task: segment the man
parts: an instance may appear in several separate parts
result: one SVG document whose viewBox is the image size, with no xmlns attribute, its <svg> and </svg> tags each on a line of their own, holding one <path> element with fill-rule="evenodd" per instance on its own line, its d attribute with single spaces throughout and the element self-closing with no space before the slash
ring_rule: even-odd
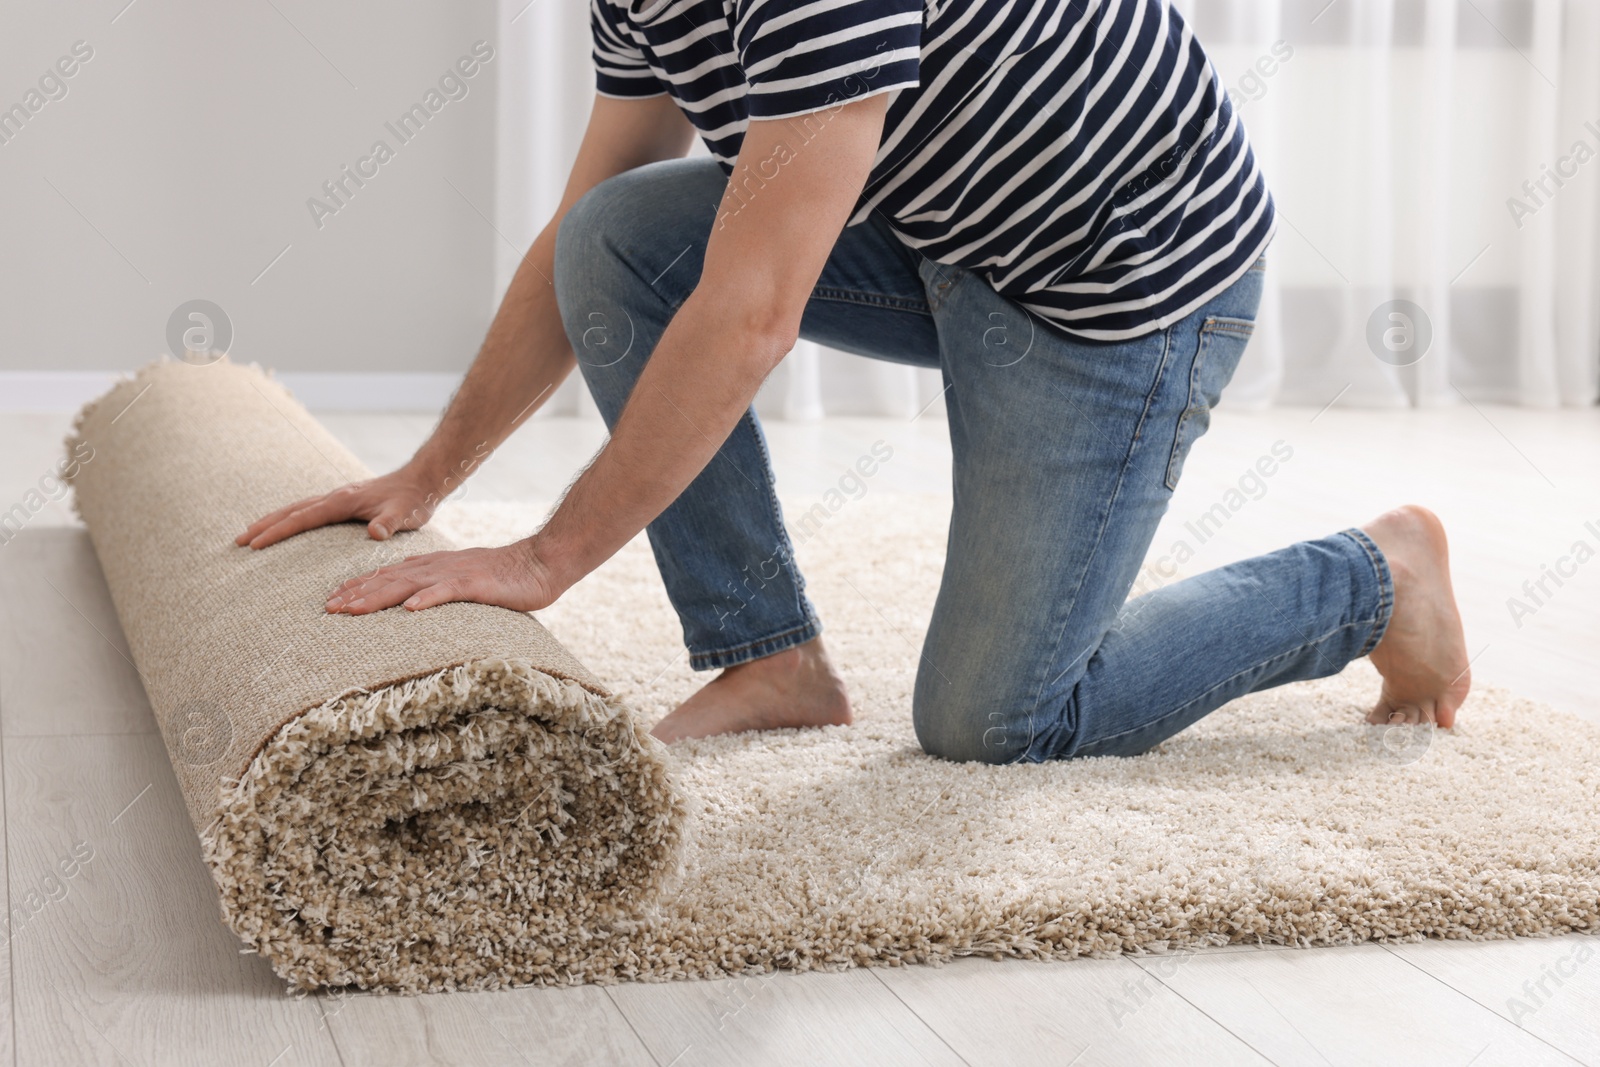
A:
<svg viewBox="0 0 1600 1067">
<path fill-rule="evenodd" d="M 1449 579 L 1445 533 L 1431 512 L 1408 506 L 1367 524 L 1169 585 L 1124 604 L 1186 459 L 1250 337 L 1273 220 L 1272 202 L 1220 80 L 1181 17 L 1158 0 L 779 0 L 593 0 L 598 98 L 562 203 L 518 270 L 477 359 L 433 436 L 402 470 L 268 514 L 238 538 L 256 549 L 315 526 L 360 518 L 376 540 L 425 523 L 437 501 L 578 363 L 612 435 L 540 532 L 513 546 L 419 556 L 341 585 L 326 610 L 354 614 L 464 600 L 541 610 L 646 526 L 696 669 L 723 671 L 655 727 L 662 740 L 751 729 L 849 723 L 852 711 L 790 552 L 761 430 L 749 405 L 761 382 L 800 336 L 869 356 L 941 369 L 954 457 L 954 505 L 945 571 L 920 663 L 912 710 L 921 744 L 939 757 L 997 762 L 1143 752 L 1239 694 L 1330 673 L 1368 654 L 1385 679 L 1369 721 L 1451 723 L 1469 688 L 1467 656 Z M 714 158 L 680 160 L 697 132 Z"/>
</svg>

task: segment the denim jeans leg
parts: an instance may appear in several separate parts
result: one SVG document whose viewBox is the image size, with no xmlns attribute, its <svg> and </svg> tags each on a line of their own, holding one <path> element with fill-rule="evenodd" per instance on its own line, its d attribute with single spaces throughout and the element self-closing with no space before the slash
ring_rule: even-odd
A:
<svg viewBox="0 0 1600 1067">
<path fill-rule="evenodd" d="M 1144 751 L 1237 695 L 1287 681 L 1335 673 L 1379 640 L 1392 606 L 1392 584 L 1380 552 L 1360 531 L 1346 531 L 1166 586 L 1131 603 L 1126 601 L 1188 455 L 1243 353 L 1259 298 L 1261 273 L 1256 269 L 1185 319 L 1151 335 L 1114 343 L 1085 342 L 1045 326 L 972 274 L 924 272 L 940 336 L 955 466 L 955 494 L 946 567 L 916 684 L 913 717 L 926 750 L 953 759 L 998 763 Z"/>
<path fill-rule="evenodd" d="M 597 185 L 569 211 L 560 228 L 556 254 L 556 290 L 565 326 L 585 381 L 608 427 L 615 424 L 645 364 L 673 316 L 698 283 L 706 244 L 726 179 L 713 160 L 676 160 L 635 169 Z M 649 539 L 670 599 L 680 619 L 692 668 L 702 670 L 731 666 L 811 640 L 821 629 L 804 589 L 776 497 L 766 441 L 754 410 L 749 410 L 691 486 L 648 527 Z"/>
<path fill-rule="evenodd" d="M 707 242 L 726 178 L 711 160 L 684 160 L 638 168 L 600 184 L 568 212 L 557 239 L 556 286 L 564 323 L 589 390 L 608 425 L 614 424 L 668 322 L 698 284 Z M 692 667 L 701 670 L 737 665 L 809 641 L 822 629 L 805 591 L 778 502 L 765 438 L 754 411 L 748 411 L 702 473 L 647 530 L 670 599 L 681 621 Z M 938 341 L 918 271 L 919 256 L 894 238 L 880 217 L 843 231 L 803 313 L 801 336 L 891 361 L 937 367 Z"/>
</svg>

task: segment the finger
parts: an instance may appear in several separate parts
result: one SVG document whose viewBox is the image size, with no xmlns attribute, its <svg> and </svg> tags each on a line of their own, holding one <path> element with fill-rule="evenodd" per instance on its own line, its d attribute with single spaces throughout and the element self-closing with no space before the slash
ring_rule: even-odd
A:
<svg viewBox="0 0 1600 1067">
<path fill-rule="evenodd" d="M 332 595 L 338 595 L 351 588 L 378 578 L 393 575 L 408 567 L 429 565 L 438 557 L 453 554 L 449 552 L 437 552 L 405 557 L 401 561 L 385 564 L 347 579 L 337 587 Z"/>
<path fill-rule="evenodd" d="M 280 508 L 258 519 L 236 538 L 235 544 L 242 546 L 246 545 L 262 532 L 294 512 L 317 502 L 323 497 L 310 497 Z"/>
<path fill-rule="evenodd" d="M 368 534 L 372 539 L 382 541 L 401 531 L 414 529 L 422 525 L 426 520 L 421 508 L 412 508 L 409 512 L 399 503 L 390 503 L 368 522 Z"/>
<path fill-rule="evenodd" d="M 406 557 L 402 562 L 385 566 L 367 574 L 348 579 L 333 591 L 324 606 L 330 613 L 349 612 L 353 608 L 369 609 L 371 603 L 387 600 L 391 583 L 403 583 L 412 591 L 440 581 L 440 563 L 446 561 L 455 566 L 462 566 L 462 557 L 472 556 L 482 550 L 449 550 Z M 396 601 L 390 601 L 384 606 L 392 606 Z M 352 613 L 365 613 L 364 609 Z"/>
<path fill-rule="evenodd" d="M 363 615 L 387 609 L 401 603 L 420 589 L 427 587 L 432 582 L 431 578 L 413 576 L 393 580 L 371 588 L 363 589 L 352 598 L 346 600 L 338 609 L 330 608 L 330 613 L 354 615 Z"/>
<path fill-rule="evenodd" d="M 347 579 L 334 589 L 328 599 L 331 606 L 336 599 L 350 599 L 352 595 L 359 595 L 356 591 L 375 581 L 384 580 L 406 572 L 408 568 L 430 565 L 434 558 L 449 553 L 439 552 L 407 557 L 398 562 L 383 565 Z"/>
<path fill-rule="evenodd" d="M 364 580 L 337 591 L 328 598 L 327 606 L 330 611 L 338 611 L 363 600 L 370 599 L 395 583 L 409 583 L 408 588 L 416 589 L 431 579 L 423 578 L 420 571 L 412 571 L 385 575 Z"/>
<path fill-rule="evenodd" d="M 396 573 L 403 564 L 388 564 L 348 579 L 343 582 L 330 594 L 330 598 L 348 594 L 371 583 L 388 579 Z"/>
<path fill-rule="evenodd" d="M 255 536 L 249 543 L 251 549 L 261 549 L 307 530 L 347 520 L 356 516 L 358 505 L 353 494 L 332 494 L 313 502 L 307 506 L 291 513 Z"/>
<path fill-rule="evenodd" d="M 408 610 L 417 611 L 447 603 L 465 600 L 475 600 L 481 602 L 491 602 L 471 594 L 472 590 L 456 579 L 447 579 L 425 586 L 404 600 L 403 606 Z"/>
<path fill-rule="evenodd" d="M 443 557 L 460 555 L 460 551 L 444 551 L 409 557 L 398 563 L 387 565 L 371 572 L 348 579 L 333 591 L 327 602 L 330 610 L 334 610 L 357 599 L 366 597 L 394 581 L 426 582 L 434 579 L 425 575 L 437 575 L 437 562 Z"/>
</svg>

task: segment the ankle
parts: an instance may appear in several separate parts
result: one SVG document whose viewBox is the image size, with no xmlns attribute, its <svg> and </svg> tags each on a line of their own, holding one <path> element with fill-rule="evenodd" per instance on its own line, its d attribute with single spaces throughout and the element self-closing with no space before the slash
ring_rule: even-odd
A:
<svg viewBox="0 0 1600 1067">
<path fill-rule="evenodd" d="M 794 646 L 763 656 L 731 665 L 724 669 L 722 676 L 738 675 L 753 678 L 770 676 L 776 678 L 797 673 L 804 661 L 802 650 L 805 646 Z"/>
</svg>

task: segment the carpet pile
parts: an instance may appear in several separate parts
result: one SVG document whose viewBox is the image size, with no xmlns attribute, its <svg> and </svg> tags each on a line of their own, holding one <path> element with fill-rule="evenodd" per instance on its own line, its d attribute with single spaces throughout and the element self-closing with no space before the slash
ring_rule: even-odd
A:
<svg viewBox="0 0 1600 1067">
<path fill-rule="evenodd" d="M 1493 939 L 1600 929 L 1600 727 L 1485 684 L 1474 690 L 1454 731 L 1364 726 L 1380 679 L 1364 660 L 1337 676 L 1239 699 L 1144 756 L 997 767 L 953 764 L 924 756 L 915 741 L 910 711 L 913 682 L 944 555 L 949 498 L 874 492 L 848 503 L 796 550 L 831 649 L 853 693 L 854 725 L 680 742 L 670 748 L 695 813 L 682 881 L 633 935 L 639 963 L 623 973 L 594 967 L 593 977 L 676 976 L 935 961 L 962 954 L 1046 958 L 1172 951 L 1241 941 L 1301 945 L 1432 938 Z M 648 545 L 641 537 L 540 616 L 651 723 L 710 677 L 690 671 Z M 463 543 L 508 543 L 536 525 L 546 507 L 470 502 L 447 506 L 440 518 Z M 629 623 L 619 627 L 603 608 L 628 603 Z M 804 514 L 814 500 L 786 500 L 789 515 Z"/>
</svg>

